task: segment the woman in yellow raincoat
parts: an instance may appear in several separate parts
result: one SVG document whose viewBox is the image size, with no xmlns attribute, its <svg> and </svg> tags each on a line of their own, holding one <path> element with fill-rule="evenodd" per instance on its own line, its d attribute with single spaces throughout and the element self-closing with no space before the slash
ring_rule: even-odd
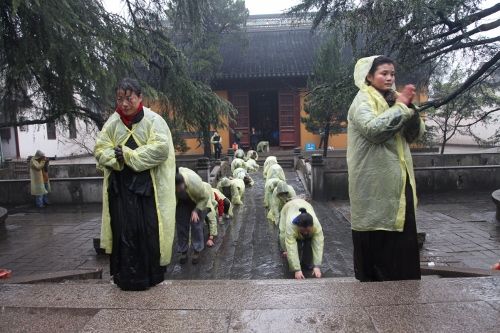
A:
<svg viewBox="0 0 500 333">
<path fill-rule="evenodd" d="M 37 150 L 34 157 L 31 158 L 30 163 L 31 194 L 35 197 L 35 203 L 36 207 L 41 208 L 45 207 L 48 203 L 48 199 L 47 195 L 50 191 L 50 183 L 48 179 L 48 170 L 46 171 L 49 161 L 45 156 L 44 152 Z"/>
<path fill-rule="evenodd" d="M 282 251 L 282 255 L 288 259 L 289 270 L 294 273 L 296 279 L 304 279 L 303 270 L 313 270 L 313 276 L 319 278 L 322 276 L 320 267 L 322 263 L 324 241 L 324 237 L 321 225 L 318 220 L 310 203 L 300 198 L 296 198 L 291 200 L 283 206 L 280 216 L 279 231 L 280 246 Z"/>
<path fill-rule="evenodd" d="M 408 84 L 399 94 L 394 91 L 395 81 L 394 62 L 390 59 L 380 55 L 361 59 L 356 64 L 354 75 L 355 83 L 359 90 L 348 112 L 348 137 L 347 158 L 349 178 L 349 191 L 351 207 L 351 223 L 354 248 L 354 264 L 356 278 L 361 281 L 420 279 L 420 266 L 416 232 L 415 211 L 417 200 L 412 158 L 408 145 L 424 133 L 426 127 L 411 103 L 415 95 L 415 87 Z"/>
<path fill-rule="evenodd" d="M 99 168 L 104 171 L 101 240 L 101 248 L 111 255 L 111 274 L 116 284 L 124 290 L 143 290 L 155 285 L 164 280 L 165 266 L 170 263 L 175 225 L 175 155 L 170 130 L 164 119 L 159 115 L 142 105 L 141 89 L 136 80 L 124 78 L 118 85 L 116 91 L 117 111 L 109 117 L 97 138 L 94 154 Z"/>
</svg>

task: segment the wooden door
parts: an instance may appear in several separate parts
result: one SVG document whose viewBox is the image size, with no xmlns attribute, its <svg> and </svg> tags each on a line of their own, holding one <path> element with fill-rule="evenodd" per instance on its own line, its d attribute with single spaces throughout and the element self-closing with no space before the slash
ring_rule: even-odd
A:
<svg viewBox="0 0 500 333">
<path fill-rule="evenodd" d="M 279 91 L 279 127 L 280 147 L 287 148 L 294 148 L 299 145 L 300 131 L 299 123 L 300 119 L 300 102 L 298 93 L 291 91 Z"/>
<path fill-rule="evenodd" d="M 249 95 L 248 91 L 234 91 L 230 93 L 229 100 L 238 111 L 238 113 L 235 118 L 236 122 L 231 126 L 235 133 L 239 131 L 242 135 L 241 138 L 240 145 L 244 147 L 249 147 L 250 143 L 249 136 L 250 118 L 249 109 Z M 234 134 L 230 136 L 232 141 L 231 144 L 236 140 Z"/>
</svg>

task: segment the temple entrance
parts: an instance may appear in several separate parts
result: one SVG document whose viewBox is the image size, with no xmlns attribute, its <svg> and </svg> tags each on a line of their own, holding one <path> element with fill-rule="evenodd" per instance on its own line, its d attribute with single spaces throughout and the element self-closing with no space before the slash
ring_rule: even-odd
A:
<svg viewBox="0 0 500 333">
<path fill-rule="evenodd" d="M 258 141 L 269 141 L 271 146 L 280 146 L 279 123 L 278 100 L 278 91 L 268 90 L 266 91 L 257 91 L 249 93 L 250 126 L 250 132 L 252 127 L 255 129 L 259 139 Z"/>
</svg>

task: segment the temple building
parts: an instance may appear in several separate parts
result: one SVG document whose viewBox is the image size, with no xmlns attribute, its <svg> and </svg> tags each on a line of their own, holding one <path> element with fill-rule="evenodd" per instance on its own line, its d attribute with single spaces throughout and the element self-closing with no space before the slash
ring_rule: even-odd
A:
<svg viewBox="0 0 500 333">
<path fill-rule="evenodd" d="M 310 22 L 293 22 L 281 15 L 255 15 L 248 18 L 246 30 L 241 38 L 236 38 L 230 34 L 224 37 L 221 47 L 223 63 L 212 86 L 216 93 L 230 101 L 238 111 L 235 123 L 229 124 L 233 131 L 219 129 L 223 142 L 223 151 L 229 148 L 235 140 L 234 133 L 241 132 L 241 147 L 249 147 L 251 129 L 254 128 L 262 141 L 269 141 L 271 147 L 278 149 L 304 148 L 306 144 L 319 145 L 320 136 L 307 131 L 301 121 L 301 117 L 305 117 L 304 104 L 308 77 L 312 74 L 316 56 L 325 37 L 324 33 L 311 31 Z M 346 148 L 346 134 L 331 136 L 329 145 L 338 148 Z M 195 148 L 199 145 L 195 139 L 187 139 L 190 149 L 186 154 L 202 153 L 202 147 Z"/>
</svg>

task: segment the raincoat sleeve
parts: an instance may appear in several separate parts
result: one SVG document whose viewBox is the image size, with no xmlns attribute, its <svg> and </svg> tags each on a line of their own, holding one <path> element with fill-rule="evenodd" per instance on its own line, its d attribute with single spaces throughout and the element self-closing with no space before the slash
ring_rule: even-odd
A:
<svg viewBox="0 0 500 333">
<path fill-rule="evenodd" d="M 110 134 L 112 131 L 110 124 L 106 124 L 101 131 L 98 136 L 96 142 L 94 150 L 94 155 L 98 163 L 98 167 L 102 169 L 102 167 L 108 167 L 118 171 L 121 171 L 123 168 L 123 164 L 118 162 L 116 158 L 114 148 L 118 145 L 111 139 Z"/>
<path fill-rule="evenodd" d="M 154 168 L 162 163 L 168 158 L 170 139 L 168 135 L 168 127 L 166 123 L 163 119 L 156 119 L 152 123 L 146 144 L 135 149 L 131 149 L 127 146 L 123 146 L 123 154 L 125 163 L 135 171 L 138 172 Z"/>
<path fill-rule="evenodd" d="M 419 139 L 424 135 L 425 131 L 425 124 L 418 113 L 416 111 L 415 114 L 408 120 L 403 129 L 403 134 L 407 142 L 410 143 L 414 142 Z"/>
<path fill-rule="evenodd" d="M 286 245 L 285 241 L 286 235 L 286 215 L 288 214 L 282 213 L 279 220 L 279 236 L 280 250 L 282 251 L 286 251 Z"/>
<path fill-rule="evenodd" d="M 375 106 L 366 98 L 360 98 L 359 102 L 355 100 L 358 105 L 354 105 L 353 112 L 350 120 L 363 136 L 369 141 L 375 144 L 379 144 L 384 142 L 391 138 L 395 133 L 399 131 L 407 120 L 412 117 L 412 112 L 407 106 L 402 103 L 397 103 L 392 107 L 377 115 L 375 110 Z"/>
<path fill-rule="evenodd" d="M 215 237 L 218 233 L 217 224 L 217 213 L 218 203 L 216 199 L 215 200 L 215 195 L 210 184 L 206 183 L 204 183 L 207 192 L 209 192 L 211 196 L 209 211 L 207 212 L 207 216 L 209 228 L 209 233 L 210 235 Z"/>
<path fill-rule="evenodd" d="M 289 267 L 290 271 L 296 272 L 301 270 L 300 260 L 299 258 L 297 242 L 297 232 L 296 228 L 290 223 L 286 226 L 285 243 L 286 248 Z M 314 246 L 313 249 L 314 252 Z"/>
<path fill-rule="evenodd" d="M 314 267 L 318 267 L 321 266 L 322 262 L 323 255 L 324 241 L 324 237 L 323 232 L 321 226 L 320 227 L 318 223 L 318 227 L 315 227 L 315 231 L 312 237 L 312 243 L 311 243 L 313 258 L 313 263 Z"/>
<path fill-rule="evenodd" d="M 30 162 L 32 168 L 38 171 L 42 170 L 44 167 L 46 162 L 47 161 L 43 160 L 39 162 L 36 159 L 32 158 Z"/>
</svg>

